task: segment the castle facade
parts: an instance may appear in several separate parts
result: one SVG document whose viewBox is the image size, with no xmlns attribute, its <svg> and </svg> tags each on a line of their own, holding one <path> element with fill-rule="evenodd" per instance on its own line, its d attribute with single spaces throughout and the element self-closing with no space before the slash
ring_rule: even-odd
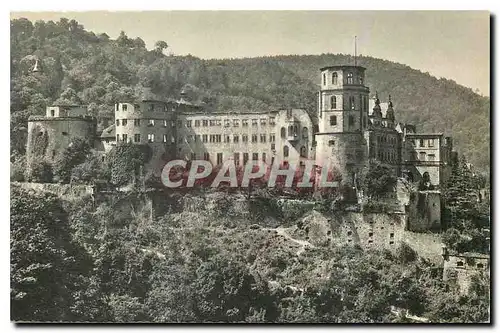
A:
<svg viewBox="0 0 500 333">
<path fill-rule="evenodd" d="M 45 117 L 30 117 L 28 128 L 28 171 L 32 161 L 41 158 L 53 163 L 56 154 L 65 149 L 72 138 L 79 137 L 94 141 L 97 150 L 105 154 L 115 145 L 125 142 L 150 146 L 153 152 L 151 160 L 146 167 L 158 175 L 165 164 L 171 159 L 183 159 L 187 160 L 204 159 L 216 165 L 232 159 L 236 165 L 243 165 L 250 160 L 260 160 L 270 164 L 277 162 L 287 165 L 299 166 L 306 160 L 314 160 L 316 165 L 333 167 L 342 177 L 342 183 L 355 187 L 362 170 L 372 158 L 390 165 L 396 175 L 415 181 L 425 178 L 436 188 L 446 181 L 449 175 L 453 156 L 451 139 L 440 133 L 416 133 L 415 126 L 396 122 L 394 106 L 390 97 L 387 103 L 381 103 L 377 94 L 370 99 L 370 90 L 365 84 L 365 68 L 360 66 L 330 66 L 321 69 L 321 82 L 318 94 L 318 108 L 315 116 L 302 109 L 270 110 L 243 113 L 231 112 L 207 112 L 202 106 L 187 102 L 183 94 L 179 100 L 158 101 L 154 100 L 126 101 L 115 104 L 114 110 L 115 118 L 112 125 L 98 133 L 95 119 L 87 116 L 85 106 L 49 106 Z M 40 150 L 35 147 L 42 138 L 49 143 Z"/>
</svg>

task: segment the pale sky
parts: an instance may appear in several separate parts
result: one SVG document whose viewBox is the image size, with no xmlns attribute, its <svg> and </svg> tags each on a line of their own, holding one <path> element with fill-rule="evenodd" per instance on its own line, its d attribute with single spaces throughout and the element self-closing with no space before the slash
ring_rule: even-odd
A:
<svg viewBox="0 0 500 333">
<path fill-rule="evenodd" d="M 358 54 L 395 61 L 438 77 L 446 77 L 489 96 L 490 66 L 490 13 L 483 11 L 328 11 L 147 11 L 141 12 L 19 12 L 11 13 L 11 18 L 25 17 L 33 21 L 41 19 L 58 21 L 61 16 L 76 20 L 88 30 L 98 33 L 106 32 L 111 38 L 116 38 L 123 29 L 130 38 L 141 37 L 150 49 L 157 40 L 165 40 L 170 46 L 169 50 L 178 55 L 190 54 L 202 58 L 235 58 L 287 54 L 354 53 L 354 35 L 358 36 Z"/>
</svg>

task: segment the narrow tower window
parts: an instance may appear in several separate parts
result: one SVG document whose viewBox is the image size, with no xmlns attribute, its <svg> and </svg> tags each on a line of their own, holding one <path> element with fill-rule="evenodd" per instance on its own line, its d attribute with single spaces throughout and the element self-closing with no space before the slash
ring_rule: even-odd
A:
<svg viewBox="0 0 500 333">
<path fill-rule="evenodd" d="M 283 149 L 283 155 L 284 157 L 288 157 L 289 155 L 289 150 L 288 146 L 284 146 Z"/>
<path fill-rule="evenodd" d="M 323 74 L 323 85 L 326 85 L 326 74 Z"/>
<path fill-rule="evenodd" d="M 350 109 L 353 110 L 355 109 L 355 98 L 354 96 L 350 96 L 349 101 L 350 105 Z"/>
<path fill-rule="evenodd" d="M 337 83 L 338 76 L 336 72 L 335 71 L 332 75 L 332 84 L 334 85 L 338 84 Z"/>
<path fill-rule="evenodd" d="M 347 84 L 353 84 L 353 75 L 352 73 L 348 73 L 347 76 Z"/>
<path fill-rule="evenodd" d="M 336 96 L 332 96 L 331 99 L 331 109 L 336 109 L 337 107 L 337 103 Z"/>
</svg>

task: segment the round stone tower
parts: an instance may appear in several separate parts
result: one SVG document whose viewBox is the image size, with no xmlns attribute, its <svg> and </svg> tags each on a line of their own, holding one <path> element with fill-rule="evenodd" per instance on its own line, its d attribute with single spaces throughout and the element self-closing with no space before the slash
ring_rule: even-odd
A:
<svg viewBox="0 0 500 333">
<path fill-rule="evenodd" d="M 318 124 L 319 130 L 316 134 L 316 165 L 328 167 L 335 173 L 339 173 L 342 178 L 342 184 L 353 186 L 360 174 L 365 162 L 366 143 L 362 132 L 368 127 L 368 120 L 369 88 L 364 85 L 365 79 L 365 68 L 360 66 L 330 66 L 321 68 L 321 88 L 318 95 Z"/>
</svg>

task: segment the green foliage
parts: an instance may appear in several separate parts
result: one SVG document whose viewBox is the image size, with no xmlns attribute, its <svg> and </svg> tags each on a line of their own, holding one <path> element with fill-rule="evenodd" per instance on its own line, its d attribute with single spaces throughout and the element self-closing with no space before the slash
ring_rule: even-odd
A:
<svg viewBox="0 0 500 333">
<path fill-rule="evenodd" d="M 54 176 L 56 176 L 59 182 L 64 183 L 69 183 L 71 179 L 71 176 L 73 168 L 80 164 L 85 163 L 87 158 L 90 153 L 91 147 L 88 141 L 80 138 L 73 138 L 68 147 L 57 156 L 54 163 Z"/>
<path fill-rule="evenodd" d="M 11 310 L 13 320 L 51 321 L 90 320 L 99 318 L 98 312 L 92 312 L 91 307 L 83 308 L 79 306 L 82 301 L 87 301 L 87 305 L 93 304 L 93 296 L 88 275 L 92 268 L 92 263 L 87 260 L 84 251 L 72 242 L 71 235 L 67 225 L 68 217 L 59 200 L 56 196 L 46 194 L 42 195 L 12 187 L 10 208 L 11 214 Z"/>
<path fill-rule="evenodd" d="M 387 165 L 380 163 L 379 161 L 371 160 L 369 163 L 368 169 L 365 173 L 364 178 L 364 186 L 366 190 L 366 194 L 370 197 L 380 198 L 393 191 L 395 187 L 397 182 L 397 178 L 391 168 Z"/>
<path fill-rule="evenodd" d="M 448 183 L 444 191 L 445 203 L 446 203 L 443 215 L 443 219 L 448 228 L 447 232 L 443 236 L 443 240 L 448 247 L 452 250 L 460 252 L 464 252 L 468 251 L 484 253 L 488 252 L 488 236 L 483 229 L 490 229 L 490 203 L 486 201 L 479 203 L 478 198 L 480 186 L 486 184 L 482 176 L 473 174 L 464 155 L 457 164 L 453 166 L 452 172 Z"/>
<path fill-rule="evenodd" d="M 26 180 L 33 182 L 42 183 L 51 183 L 53 180 L 53 169 L 52 165 L 44 160 L 33 160 L 31 166 L 30 173 L 26 175 Z"/>
<path fill-rule="evenodd" d="M 109 153 L 107 158 L 109 167 L 111 174 L 111 180 L 114 185 L 123 185 L 127 184 L 141 176 L 141 167 L 151 159 L 151 148 L 147 145 L 138 145 L 130 143 L 122 143 L 113 148 Z"/>
</svg>

